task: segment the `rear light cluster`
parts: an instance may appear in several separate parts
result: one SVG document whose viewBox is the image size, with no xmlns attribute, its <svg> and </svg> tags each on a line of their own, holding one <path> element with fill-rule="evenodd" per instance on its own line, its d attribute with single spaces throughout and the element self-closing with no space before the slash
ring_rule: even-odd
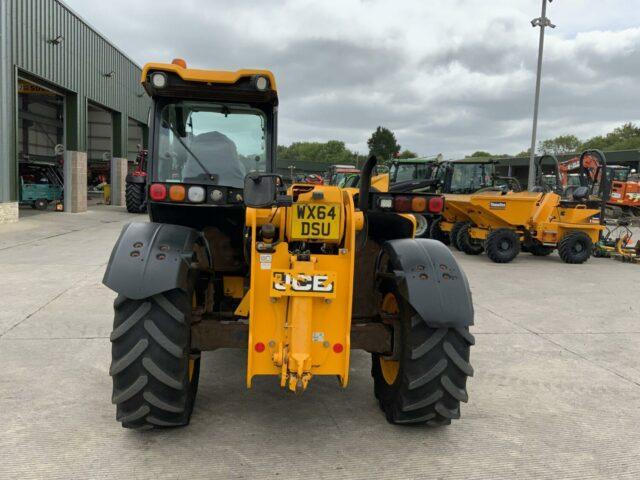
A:
<svg viewBox="0 0 640 480">
<path fill-rule="evenodd" d="M 392 196 L 382 196 L 378 197 L 378 207 L 381 209 L 404 213 L 441 213 L 444 206 L 444 201 L 443 197 L 439 196 L 409 195 L 396 195 Z"/>
<path fill-rule="evenodd" d="M 198 185 L 190 185 L 167 183 L 152 183 L 149 187 L 149 196 L 150 200 L 158 202 L 169 202 L 197 204 L 201 203 L 225 205 L 241 205 L 244 201 L 241 189 L 218 186 L 210 186 L 206 187 Z"/>
<path fill-rule="evenodd" d="M 203 203 L 206 198 L 206 190 L 201 186 L 167 185 L 158 183 L 150 184 L 149 191 L 149 196 L 152 201 L 160 201 L 183 202 L 187 201 L 191 203 Z"/>
</svg>

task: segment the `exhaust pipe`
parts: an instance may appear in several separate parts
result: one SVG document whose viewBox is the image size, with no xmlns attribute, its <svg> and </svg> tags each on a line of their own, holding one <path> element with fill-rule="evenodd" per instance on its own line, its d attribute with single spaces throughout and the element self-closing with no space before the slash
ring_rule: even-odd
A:
<svg viewBox="0 0 640 480">
<path fill-rule="evenodd" d="M 362 212 L 366 212 L 368 210 L 369 202 L 369 196 L 371 185 L 371 180 L 372 172 L 377 163 L 377 159 L 375 155 L 371 155 L 363 167 L 360 177 L 360 186 L 358 207 Z"/>
</svg>

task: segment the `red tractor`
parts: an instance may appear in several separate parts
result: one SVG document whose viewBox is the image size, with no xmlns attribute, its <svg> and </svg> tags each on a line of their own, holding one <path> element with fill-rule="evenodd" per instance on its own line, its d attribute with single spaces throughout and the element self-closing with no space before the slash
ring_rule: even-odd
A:
<svg viewBox="0 0 640 480">
<path fill-rule="evenodd" d="M 148 151 L 140 149 L 136 158 L 137 165 L 133 172 L 127 175 L 126 180 L 126 207 L 128 212 L 133 213 L 145 213 L 147 210 L 146 187 L 147 179 L 146 163 Z"/>
</svg>

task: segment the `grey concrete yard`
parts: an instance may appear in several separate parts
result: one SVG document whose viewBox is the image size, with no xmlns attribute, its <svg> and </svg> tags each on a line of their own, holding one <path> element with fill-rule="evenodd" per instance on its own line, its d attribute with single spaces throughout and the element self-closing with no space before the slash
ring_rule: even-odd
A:
<svg viewBox="0 0 640 480">
<path fill-rule="evenodd" d="M 279 389 L 275 378 L 261 378 L 251 391 L 244 388 L 245 356 L 241 351 L 221 351 L 204 354 L 199 392 L 191 426 L 181 429 L 141 433 L 122 429 L 116 421 L 109 374 L 113 293 L 101 285 L 101 278 L 113 243 L 125 222 L 147 219 L 114 207 L 97 207 L 84 214 L 33 214 L 16 224 L 0 226 L 0 479 L 151 478 L 155 479 L 292 478 L 424 479 L 519 478 L 640 478 L 640 266 L 596 258 L 581 266 L 567 266 L 556 255 L 538 259 L 524 253 L 510 265 L 495 265 L 486 258 L 456 254 L 470 280 L 476 308 L 475 344 L 471 354 L 476 374 L 469 382 L 470 402 L 462 408 L 462 419 L 443 429 L 403 428 L 387 424 L 373 397 L 369 355 L 359 352 L 353 353 L 350 386 L 342 391 L 333 378 L 315 378 L 306 394 L 297 397 Z"/>
</svg>

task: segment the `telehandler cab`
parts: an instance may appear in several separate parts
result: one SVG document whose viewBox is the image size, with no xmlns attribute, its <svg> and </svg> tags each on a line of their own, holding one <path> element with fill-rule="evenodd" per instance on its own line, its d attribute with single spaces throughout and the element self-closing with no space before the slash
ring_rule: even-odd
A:
<svg viewBox="0 0 640 480">
<path fill-rule="evenodd" d="M 413 238 L 415 212 L 441 212 L 444 203 L 440 195 L 373 191 L 370 185 L 375 156 L 364 164 L 360 189 L 342 189 L 337 186 L 294 184 L 285 190 L 282 178 L 275 174 L 277 96 L 275 77 L 267 70 L 211 71 L 189 69 L 180 59 L 170 64 L 148 63 L 142 71 L 142 84 L 153 99 L 148 171 L 149 223 L 131 223 L 124 228 L 111 255 L 103 282 L 117 293 L 112 344 L 113 403 L 117 406 L 117 419 L 125 428 L 144 429 L 189 424 L 198 385 L 201 352 L 221 348 L 247 349 L 246 383 L 249 388 L 255 375 L 277 376 L 282 387 L 298 393 L 307 389 L 316 375 L 335 375 L 342 387 L 347 387 L 351 351 L 359 348 L 371 353 L 374 392 L 390 423 L 443 425 L 460 416 L 460 402 L 467 402 L 466 379 L 474 373 L 469 361 L 473 307 L 467 279 L 448 249 L 439 242 Z"/>
</svg>

